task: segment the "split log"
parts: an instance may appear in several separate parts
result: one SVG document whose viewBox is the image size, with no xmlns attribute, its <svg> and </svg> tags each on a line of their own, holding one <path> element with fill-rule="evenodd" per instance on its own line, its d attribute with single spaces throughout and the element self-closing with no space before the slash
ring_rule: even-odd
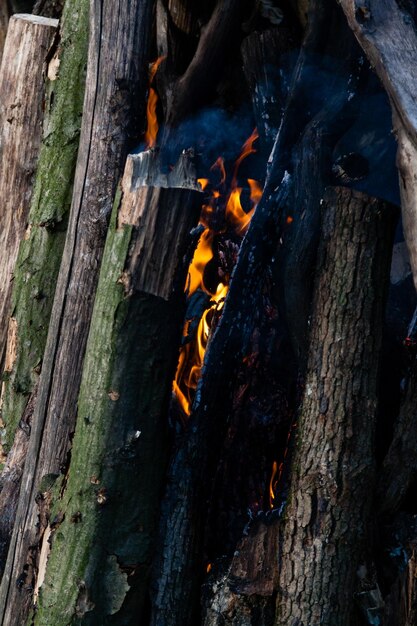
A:
<svg viewBox="0 0 417 626">
<path fill-rule="evenodd" d="M 46 86 L 44 130 L 31 206 L 28 218 L 29 225 L 20 247 L 14 275 L 12 298 L 12 318 L 9 325 L 7 354 L 11 356 L 4 369 L 5 374 L 1 397 L 1 414 L 3 425 L 3 447 L 10 452 L 5 468 L 0 478 L 0 572 L 3 570 L 16 509 L 21 477 L 27 453 L 33 410 L 46 341 L 56 282 L 63 250 L 71 200 L 82 113 L 88 40 L 89 1 L 67 0 L 60 28 L 59 38 L 49 53 L 48 78 Z"/>
<path fill-rule="evenodd" d="M 159 509 L 159 501 L 167 463 L 168 441 L 168 408 L 179 348 L 184 307 L 183 287 L 187 266 L 182 260 L 190 230 L 198 221 L 201 199 L 195 183 L 187 190 L 187 179 L 177 182 L 182 187 L 175 189 L 138 187 L 134 170 L 135 156 L 129 156 L 121 186 L 121 195 L 116 200 L 105 249 L 87 348 L 78 406 L 78 418 L 71 454 L 71 467 L 68 482 L 56 488 L 54 508 L 62 522 L 57 525 L 51 520 L 51 550 L 34 624 L 65 624 L 77 610 L 80 579 L 91 603 L 88 619 L 95 623 L 106 623 L 110 615 L 120 623 L 141 622 Z M 62 565 L 62 560 L 73 563 L 70 578 Z M 132 498 L 132 483 L 137 495 Z M 109 578 L 102 574 L 111 570 Z"/>
<path fill-rule="evenodd" d="M 375 463 L 373 445 L 376 418 L 378 369 L 386 291 L 388 286 L 391 252 L 397 212 L 387 204 L 346 188 L 329 188 L 325 195 L 322 234 L 322 243 L 320 248 L 305 392 L 297 425 L 297 440 L 292 467 L 292 482 L 284 521 L 285 525 L 280 566 L 280 590 L 277 606 L 276 626 L 294 626 L 298 624 L 333 626 L 351 623 L 354 593 L 360 589 L 359 573 L 367 566 L 367 530 L 372 502 L 369 493 L 374 481 Z"/>
<path fill-rule="evenodd" d="M 393 111 L 394 128 L 398 139 L 398 162 L 405 241 L 408 247 L 415 285 L 417 289 L 417 248 L 415 244 L 417 237 L 417 174 L 415 165 L 417 158 L 417 87 L 414 80 L 410 80 L 417 63 L 417 33 L 411 17 L 402 11 L 395 0 L 368 0 L 364 2 L 355 2 L 355 0 L 338 0 L 346 15 L 348 22 L 369 60 L 374 67 L 389 96 Z"/>
<path fill-rule="evenodd" d="M 43 107 L 45 83 L 44 76 L 44 64 L 54 39 L 58 22 L 54 20 L 26 15 L 27 16 L 13 16 L 10 20 L 0 73 L 0 108 L 1 131 L 0 187 L 3 200 L 0 219 L 0 369 L 4 364 L 13 272 L 20 242 L 25 232 L 42 133 Z"/>
<path fill-rule="evenodd" d="M 138 123 L 144 110 L 147 87 L 147 69 L 153 2 L 136 0 L 128 5 L 120 1 L 103 2 L 95 0 L 91 3 L 90 25 L 91 29 L 84 111 L 69 225 L 55 296 L 28 452 L 14 531 L 0 591 L 0 611 L 3 625 L 24 622 L 30 606 L 36 578 L 39 546 L 49 515 L 48 507 L 43 507 L 41 523 L 38 523 L 39 510 L 36 502 L 43 477 L 49 485 L 50 478 L 65 474 L 70 444 L 69 436 L 74 431 L 82 365 L 89 328 L 108 221 L 111 211 L 115 190 L 129 147 L 138 143 L 140 134 Z"/>
</svg>

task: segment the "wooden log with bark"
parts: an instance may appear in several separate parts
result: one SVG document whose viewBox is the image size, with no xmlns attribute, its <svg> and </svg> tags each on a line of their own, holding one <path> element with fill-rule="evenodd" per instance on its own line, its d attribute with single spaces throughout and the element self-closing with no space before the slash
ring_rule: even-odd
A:
<svg viewBox="0 0 417 626">
<path fill-rule="evenodd" d="M 323 226 L 312 320 L 308 363 L 304 395 L 297 423 L 297 440 L 293 463 L 290 492 L 284 520 L 285 526 L 280 564 L 280 591 L 277 603 L 277 626 L 301 624 L 341 625 L 350 623 L 355 595 L 362 593 L 361 583 L 369 574 L 368 560 L 369 524 L 372 501 L 368 494 L 375 482 L 375 463 L 373 441 L 376 420 L 378 363 L 380 350 L 385 300 L 380 291 L 388 286 L 391 251 L 397 212 L 391 206 L 346 188 L 329 188 L 324 199 Z M 379 607 L 369 607 L 369 614 L 376 618 Z"/>
<path fill-rule="evenodd" d="M 106 623 L 110 616 L 120 624 L 143 618 L 163 478 L 166 470 L 168 444 L 167 415 L 179 346 L 184 297 L 183 288 L 187 266 L 183 260 L 189 233 L 198 220 L 200 194 L 196 180 L 190 182 L 190 167 L 180 169 L 187 175 L 176 179 L 177 188 L 155 188 L 138 186 L 138 177 L 144 178 L 135 169 L 135 156 L 129 156 L 119 194 L 116 199 L 105 249 L 87 348 L 78 406 L 78 419 L 72 447 L 70 476 L 53 490 L 54 511 L 60 522 L 50 521 L 52 550 L 49 556 L 35 619 L 35 624 L 55 624 L 66 623 L 73 612 L 81 617 L 77 605 L 80 595 L 79 580 L 83 581 L 83 593 L 88 594 L 90 604 L 88 619 L 93 623 Z M 75 566 L 69 579 L 61 566 L 63 558 L 71 560 Z M 103 580 L 102 572 L 112 570 L 111 578 Z M 132 498 L 130 487 L 135 483 L 137 496 Z"/>
<path fill-rule="evenodd" d="M 41 523 L 38 523 L 38 494 L 43 493 L 42 478 L 48 484 L 66 471 L 70 443 L 69 436 L 74 431 L 81 370 L 89 328 L 106 232 L 115 190 L 129 148 L 139 141 L 138 117 L 144 111 L 152 11 L 152 2 L 133 2 L 127 7 L 124 3 L 92 1 L 90 17 L 90 39 L 84 112 L 68 232 L 54 300 L 42 373 L 42 380 L 38 393 L 15 527 L 0 591 L 0 601 L 3 624 L 13 624 L 27 616 L 36 582 L 40 543 L 49 517 L 48 507 L 42 506 Z"/>
<path fill-rule="evenodd" d="M 16 509 L 21 477 L 27 452 L 33 412 L 46 341 L 57 277 L 61 261 L 70 206 L 82 113 L 88 38 L 89 2 L 76 0 L 67 0 L 58 38 L 49 52 L 45 104 L 43 135 L 26 235 L 20 245 L 13 282 L 12 299 L 13 316 L 9 326 L 9 354 L 14 356 L 5 365 L 1 396 L 1 415 L 3 424 L 2 443 L 5 451 L 10 452 L 0 479 L 0 570 L 3 570 Z"/>
<path fill-rule="evenodd" d="M 3 200 L 0 217 L 0 368 L 4 366 L 13 272 L 20 242 L 25 233 L 42 133 L 43 107 L 45 85 L 44 66 L 56 33 L 57 21 L 33 16 L 13 16 L 10 21 L 0 72 L 1 130 L 0 142 L 1 148 L 0 179 L 1 193 Z M 8 361 L 13 360 L 13 356 L 9 354 Z"/>
</svg>

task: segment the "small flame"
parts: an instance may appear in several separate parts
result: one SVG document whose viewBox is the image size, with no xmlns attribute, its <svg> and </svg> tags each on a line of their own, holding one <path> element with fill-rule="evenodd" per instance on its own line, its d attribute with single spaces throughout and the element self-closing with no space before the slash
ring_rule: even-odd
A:
<svg viewBox="0 0 417 626">
<path fill-rule="evenodd" d="M 225 183 L 226 179 L 226 172 L 224 162 L 224 158 L 222 157 L 218 157 L 218 158 L 215 162 L 211 167 L 210 170 L 212 171 L 217 169 L 220 171 L 221 179 L 219 184 L 221 185 Z"/>
<path fill-rule="evenodd" d="M 197 179 L 197 181 L 200 186 L 202 191 L 204 191 L 207 187 L 209 183 L 209 179 L 205 178 L 201 178 Z"/>
<path fill-rule="evenodd" d="M 199 287 L 207 291 L 204 287 L 203 276 L 206 265 L 210 262 L 213 257 L 212 245 L 213 239 L 213 234 L 207 227 L 203 232 L 200 238 L 189 269 L 189 277 L 187 287 L 188 295 L 192 295 Z"/>
<path fill-rule="evenodd" d="M 276 461 L 274 461 L 273 464 L 272 469 L 272 473 L 269 485 L 269 491 L 270 509 L 274 509 L 275 491 L 276 485 L 275 478 L 277 474 L 278 470 L 278 465 Z"/>
<path fill-rule="evenodd" d="M 237 160 L 235 164 L 232 183 L 232 188 L 237 187 L 237 177 L 238 171 L 242 162 L 251 154 L 255 153 L 256 149 L 253 146 L 254 142 L 259 138 L 259 134 L 256 127 L 250 136 L 243 145 L 241 153 Z"/>
<path fill-rule="evenodd" d="M 213 564 L 209 563 L 208 562 L 206 570 L 207 574 L 211 572 L 210 571 L 212 570 L 212 565 Z"/>
<path fill-rule="evenodd" d="M 226 217 L 230 223 L 234 226 L 238 234 L 244 234 L 253 215 L 254 209 L 251 209 L 247 214 L 243 209 L 241 203 L 241 196 L 242 188 L 236 187 L 238 188 L 233 189 L 229 197 L 226 208 Z"/>
<path fill-rule="evenodd" d="M 250 195 L 251 201 L 255 207 L 258 205 L 261 199 L 263 192 L 263 190 L 259 182 L 253 179 L 248 179 L 248 183 L 250 188 Z"/>
<path fill-rule="evenodd" d="M 147 108 L 147 130 L 145 134 L 145 140 L 147 148 L 151 148 L 155 146 L 159 127 L 157 117 L 157 110 L 158 96 L 154 88 L 150 86 Z M 149 83 L 152 84 L 159 66 L 166 57 L 161 55 L 151 66 L 149 76 Z"/>
</svg>

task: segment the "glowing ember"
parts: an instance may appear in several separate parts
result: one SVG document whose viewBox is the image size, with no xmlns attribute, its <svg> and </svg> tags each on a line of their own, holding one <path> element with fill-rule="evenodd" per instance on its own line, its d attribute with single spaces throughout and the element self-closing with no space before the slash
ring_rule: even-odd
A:
<svg viewBox="0 0 417 626">
<path fill-rule="evenodd" d="M 145 136 L 146 147 L 149 148 L 155 146 L 159 128 L 157 116 L 157 110 L 158 96 L 154 88 L 150 86 L 147 108 L 147 129 Z M 163 55 L 157 59 L 152 65 L 150 71 L 150 84 L 151 86 L 160 65 L 165 58 Z"/>
</svg>

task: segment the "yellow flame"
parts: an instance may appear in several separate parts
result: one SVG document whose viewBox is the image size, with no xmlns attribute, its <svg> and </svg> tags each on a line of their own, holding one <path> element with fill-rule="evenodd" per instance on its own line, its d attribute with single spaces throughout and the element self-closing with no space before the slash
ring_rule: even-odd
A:
<svg viewBox="0 0 417 626">
<path fill-rule="evenodd" d="M 276 461 L 273 461 L 272 473 L 269 486 L 269 493 L 270 507 L 272 510 L 274 506 L 275 494 L 275 485 L 274 483 L 275 479 L 278 469 L 278 465 Z"/>
<path fill-rule="evenodd" d="M 186 288 L 190 296 L 199 288 L 204 288 L 203 276 L 206 265 L 210 262 L 213 257 L 212 244 L 214 235 L 207 227 L 203 232 L 200 238 L 189 269 L 189 276 Z"/>
<path fill-rule="evenodd" d="M 247 214 L 243 209 L 241 203 L 241 196 L 242 188 L 236 187 L 238 188 L 233 189 L 229 197 L 226 207 L 226 218 L 233 226 L 236 229 L 237 233 L 242 235 L 246 230 L 253 215 L 254 209 L 251 209 Z"/>
</svg>

